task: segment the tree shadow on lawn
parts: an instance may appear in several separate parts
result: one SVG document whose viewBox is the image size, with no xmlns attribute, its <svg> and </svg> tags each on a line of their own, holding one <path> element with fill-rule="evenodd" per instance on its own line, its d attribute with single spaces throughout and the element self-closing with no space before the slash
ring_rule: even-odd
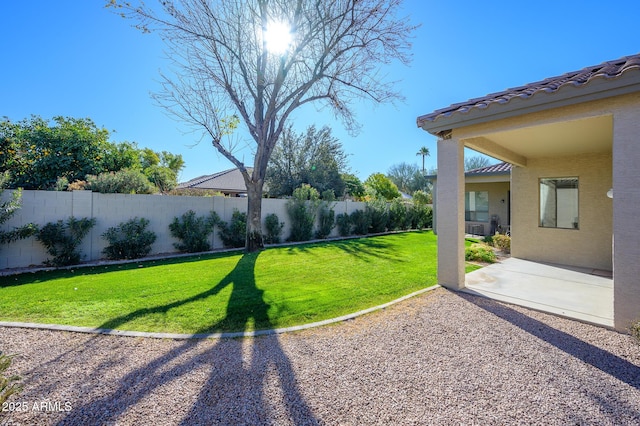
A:
<svg viewBox="0 0 640 426">
<path fill-rule="evenodd" d="M 179 387 L 182 380 L 187 381 L 194 371 L 206 369 L 208 377 L 196 396 L 184 402 L 192 404 L 181 420 L 181 425 L 223 423 L 260 424 L 278 423 L 277 418 L 271 418 L 279 412 L 289 417 L 294 424 L 309 424 L 314 425 L 319 423 L 301 395 L 291 363 L 281 347 L 277 335 L 267 337 L 240 339 L 221 339 L 211 346 L 210 341 L 188 340 L 157 358 L 123 376 L 113 391 L 101 398 L 74 408 L 59 424 L 103 424 L 115 421 L 130 408 L 147 398 L 162 395 L 166 386 Z M 225 319 L 200 330 L 196 334 L 227 327 L 226 323 L 230 317 L 240 330 L 246 330 L 252 321 L 256 328 L 272 329 L 267 313 L 269 306 L 263 299 L 263 291 L 256 287 L 255 268 L 258 253 L 243 255 L 234 269 L 212 289 L 187 299 L 147 310 L 142 310 L 105 322 L 100 328 L 111 328 L 120 326 L 138 317 L 154 312 L 165 312 L 172 308 L 194 302 L 217 293 L 227 286 L 233 286 Z M 276 402 L 266 397 L 264 390 L 274 379 L 278 384 L 280 397 Z M 172 407 L 184 403 L 160 396 L 160 400 L 167 405 L 161 410 L 174 411 Z M 243 345 L 252 348 L 250 357 L 243 356 Z M 176 395 L 185 396 L 180 391 Z"/>
<path fill-rule="evenodd" d="M 289 247 L 287 253 L 293 255 L 300 253 L 314 253 L 309 249 L 321 247 L 327 245 L 337 248 L 349 255 L 368 263 L 372 262 L 378 259 L 383 259 L 398 262 L 403 262 L 403 259 L 396 255 L 397 251 L 397 244 L 387 241 L 370 237 L 319 242 Z"/>
</svg>

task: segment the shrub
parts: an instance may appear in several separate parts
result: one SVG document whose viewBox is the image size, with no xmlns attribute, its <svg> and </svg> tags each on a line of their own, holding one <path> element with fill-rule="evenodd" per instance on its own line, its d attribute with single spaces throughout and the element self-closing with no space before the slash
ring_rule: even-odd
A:
<svg viewBox="0 0 640 426">
<path fill-rule="evenodd" d="M 410 225 L 410 218 L 407 211 L 407 208 L 402 200 L 398 199 L 391 200 L 389 207 L 389 211 L 388 230 L 403 230 L 407 229 Z"/>
<path fill-rule="evenodd" d="M 276 244 L 280 243 L 282 230 L 284 226 L 284 222 L 280 222 L 278 216 L 273 213 L 269 214 L 265 217 L 265 223 L 266 233 L 263 237 L 266 244 Z"/>
<path fill-rule="evenodd" d="M 465 259 L 468 261 L 476 261 L 490 263 L 494 263 L 496 258 L 495 254 L 492 248 L 484 244 L 474 243 L 470 247 L 466 248 L 465 253 Z"/>
<path fill-rule="evenodd" d="M 6 244 L 35 235 L 38 230 L 37 225 L 30 223 L 8 231 L 0 230 L 0 244 Z M 10 219 L 17 211 L 21 206 L 22 191 L 19 189 L 13 191 L 10 199 L 5 201 L 0 201 L 0 225 L 1 225 Z M 1 197 L 10 178 L 9 172 L 0 173 L 0 197 Z"/>
<path fill-rule="evenodd" d="M 335 226 L 335 211 L 331 208 L 330 208 L 328 203 L 324 202 L 319 206 L 318 212 L 319 226 L 315 234 L 316 238 L 320 239 L 324 239 L 328 237 Z"/>
<path fill-rule="evenodd" d="M 222 221 L 219 224 L 219 235 L 222 240 L 225 247 L 236 248 L 245 246 L 246 240 L 247 214 L 234 209 L 230 223 L 228 224 Z"/>
<path fill-rule="evenodd" d="M 146 256 L 151 251 L 151 247 L 157 237 L 155 233 L 146 229 L 149 223 L 148 219 L 142 218 L 138 219 L 137 217 L 126 222 L 120 223 L 118 227 L 112 227 L 102 234 L 102 237 L 108 241 L 109 245 L 102 251 L 108 259 L 134 259 Z"/>
<path fill-rule="evenodd" d="M 0 405 L 4 403 L 11 395 L 19 393 L 22 389 L 22 385 L 19 383 L 20 377 L 15 375 L 11 376 L 5 376 L 5 372 L 10 366 L 12 361 L 13 355 L 5 355 L 0 351 Z"/>
<path fill-rule="evenodd" d="M 95 192 L 106 193 L 141 194 L 151 194 L 157 192 L 156 188 L 143 173 L 137 170 L 129 169 L 123 169 L 116 172 L 107 172 L 97 175 L 87 175 L 88 188 Z"/>
<path fill-rule="evenodd" d="M 374 200 L 366 204 L 365 210 L 370 218 L 370 233 L 379 233 L 387 231 L 387 224 L 389 220 L 389 216 L 388 212 L 387 203 L 382 200 Z"/>
<path fill-rule="evenodd" d="M 509 236 L 501 234 L 497 234 L 492 237 L 492 240 L 493 246 L 505 253 L 510 253 L 510 247 L 511 239 Z"/>
<path fill-rule="evenodd" d="M 491 235 L 487 235 L 482 238 L 482 242 L 488 245 L 493 246 L 493 236 Z"/>
<path fill-rule="evenodd" d="M 365 211 L 361 210 L 355 210 L 350 214 L 350 219 L 353 225 L 353 233 L 357 235 L 364 235 L 368 233 L 371 225 L 371 218 L 369 214 Z"/>
<path fill-rule="evenodd" d="M 341 213 L 336 216 L 336 223 L 338 230 L 339 235 L 344 237 L 352 235 L 352 224 L 350 215 L 346 213 Z"/>
<path fill-rule="evenodd" d="M 431 227 L 432 223 L 432 209 L 428 205 L 417 203 L 413 203 L 415 204 L 411 205 L 408 212 L 411 224 L 411 229 L 422 229 Z"/>
<path fill-rule="evenodd" d="M 61 219 L 55 223 L 49 222 L 37 232 L 36 239 L 43 244 L 47 251 L 54 258 L 45 261 L 45 265 L 56 266 L 65 266 L 79 263 L 81 258 L 81 253 L 77 251 L 77 248 L 96 222 L 96 218 L 88 219 L 89 218 L 76 219 L 72 216 L 64 223 Z"/>
<path fill-rule="evenodd" d="M 216 212 L 212 211 L 208 217 L 196 217 L 194 210 L 189 210 L 179 218 L 175 217 L 169 227 L 172 236 L 181 242 L 173 244 L 175 248 L 182 252 L 193 253 L 207 251 L 211 249 L 208 239 L 209 235 L 213 232 L 215 225 L 220 223 L 220 219 Z"/>
<path fill-rule="evenodd" d="M 313 235 L 313 230 L 316 214 L 319 204 L 319 195 L 317 189 L 305 184 L 293 191 L 293 198 L 287 202 L 287 210 L 291 223 L 291 232 L 288 241 L 307 241 L 311 239 Z"/>
</svg>

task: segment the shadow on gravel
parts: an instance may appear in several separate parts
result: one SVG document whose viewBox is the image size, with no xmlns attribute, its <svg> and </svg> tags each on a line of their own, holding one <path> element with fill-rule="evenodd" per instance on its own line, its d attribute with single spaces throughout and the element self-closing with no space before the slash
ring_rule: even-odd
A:
<svg viewBox="0 0 640 426">
<path fill-rule="evenodd" d="M 129 411 L 138 411 L 136 405 L 149 403 L 159 397 L 162 402 L 154 411 L 181 412 L 181 425 L 207 424 L 278 424 L 288 421 L 294 424 L 315 425 L 319 424 L 300 392 L 291 363 L 281 346 L 277 334 L 265 337 L 241 339 L 220 339 L 211 346 L 211 341 L 188 340 L 139 368 L 131 371 L 119 380 L 115 389 L 102 398 L 90 401 L 74 408 L 59 424 L 117 424 L 121 415 Z M 258 328 L 271 328 L 267 313 L 269 306 L 262 298 L 263 291 L 256 287 L 254 270 L 259 253 L 244 254 L 233 271 L 206 293 L 215 294 L 228 285 L 233 287 L 225 316 L 243 320 L 245 330 L 252 321 Z M 196 396 L 185 395 L 180 389 L 196 378 L 204 382 Z M 103 324 L 102 328 L 123 324 L 134 317 L 130 315 Z M 218 329 L 226 318 L 197 333 Z M 185 304 L 205 296 L 203 294 L 179 302 Z M 169 397 L 163 396 L 168 388 L 173 389 Z M 264 395 L 267 388 L 275 394 Z"/>
<path fill-rule="evenodd" d="M 640 390 L 640 367 L 618 356 L 575 337 L 519 312 L 505 305 L 479 297 L 461 293 L 455 293 L 460 297 L 477 306 L 505 320 L 532 335 L 552 345 L 573 357 L 596 368 L 636 389 Z"/>
</svg>

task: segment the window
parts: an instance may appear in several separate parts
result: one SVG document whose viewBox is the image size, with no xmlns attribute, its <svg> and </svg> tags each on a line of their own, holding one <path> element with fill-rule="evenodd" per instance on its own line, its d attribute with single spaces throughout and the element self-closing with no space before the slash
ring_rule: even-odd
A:
<svg viewBox="0 0 640 426">
<path fill-rule="evenodd" d="M 540 226 L 549 228 L 578 229 L 579 225 L 578 206 L 578 177 L 569 177 L 567 178 L 546 178 L 540 179 Z"/>
<path fill-rule="evenodd" d="M 471 191 L 465 193 L 465 220 L 468 221 L 489 222 L 489 212 L 488 191 Z"/>
</svg>

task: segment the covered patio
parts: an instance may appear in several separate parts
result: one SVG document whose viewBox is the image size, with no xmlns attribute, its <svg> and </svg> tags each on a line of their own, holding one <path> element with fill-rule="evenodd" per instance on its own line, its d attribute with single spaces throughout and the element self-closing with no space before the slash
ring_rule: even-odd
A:
<svg viewBox="0 0 640 426">
<path fill-rule="evenodd" d="M 480 292 L 487 296 L 611 327 L 623 332 L 640 319 L 640 245 L 638 241 L 640 194 L 639 151 L 640 117 L 640 54 L 636 54 L 449 106 L 417 118 L 417 125 L 438 138 L 438 184 L 435 196 L 438 240 L 438 283 L 451 289 Z M 465 205 L 464 152 L 466 147 L 511 164 L 511 253 L 514 259 L 465 277 Z M 594 270 L 612 271 L 613 279 L 592 274 Z M 549 264 L 571 265 L 571 269 L 556 267 Z"/>
<path fill-rule="evenodd" d="M 613 314 L 613 280 L 610 271 L 549 264 L 530 261 L 512 257 L 466 274 L 464 292 L 506 302 L 557 315 L 610 328 L 614 327 Z"/>
</svg>

